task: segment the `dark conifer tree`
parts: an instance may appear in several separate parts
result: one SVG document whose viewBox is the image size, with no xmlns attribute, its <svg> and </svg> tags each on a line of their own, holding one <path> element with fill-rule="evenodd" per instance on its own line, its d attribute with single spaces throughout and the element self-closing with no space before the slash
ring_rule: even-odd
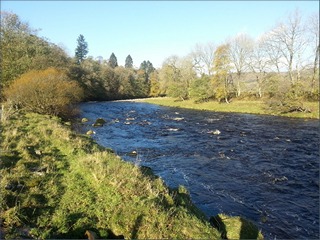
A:
<svg viewBox="0 0 320 240">
<path fill-rule="evenodd" d="M 149 61 L 143 61 L 140 65 L 140 69 L 145 71 L 147 75 L 149 75 L 156 69 L 152 66 L 154 65 L 148 60 Z"/>
<path fill-rule="evenodd" d="M 79 64 L 85 59 L 87 54 L 88 54 L 88 45 L 84 38 L 85 37 L 81 34 L 80 34 L 77 40 L 78 44 L 76 49 L 75 52 L 75 57 L 77 61 Z"/>
<path fill-rule="evenodd" d="M 109 59 L 108 64 L 111 68 L 119 67 L 118 66 L 118 64 L 117 59 L 114 53 L 112 53 Z"/>
<path fill-rule="evenodd" d="M 129 55 L 128 55 L 125 61 L 125 68 L 133 68 L 133 61 L 131 56 Z"/>
</svg>

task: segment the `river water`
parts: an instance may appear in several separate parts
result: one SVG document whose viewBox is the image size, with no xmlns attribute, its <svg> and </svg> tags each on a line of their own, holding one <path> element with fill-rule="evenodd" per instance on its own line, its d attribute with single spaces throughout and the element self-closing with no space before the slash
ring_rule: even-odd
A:
<svg viewBox="0 0 320 240">
<path fill-rule="evenodd" d="M 140 165 L 148 166 L 171 187 L 182 185 L 186 186 L 190 192 L 193 202 L 210 217 L 219 213 L 225 213 L 229 215 L 240 215 L 253 221 L 262 231 L 266 239 L 319 239 L 319 120 L 294 119 L 278 117 L 243 114 L 221 113 L 164 107 L 145 103 L 125 102 L 98 102 L 81 104 L 82 116 L 91 120 L 82 127 L 83 132 L 91 129 L 97 132 L 92 136 L 99 144 L 111 148 L 124 159 Z M 93 128 L 92 123 L 98 118 L 104 118 L 107 122 L 103 127 Z M 131 154 L 134 150 L 138 155 Z"/>
</svg>

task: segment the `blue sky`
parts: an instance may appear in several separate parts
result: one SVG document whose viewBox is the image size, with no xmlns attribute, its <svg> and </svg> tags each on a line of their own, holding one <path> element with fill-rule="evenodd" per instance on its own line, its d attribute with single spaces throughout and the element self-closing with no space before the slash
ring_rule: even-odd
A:
<svg viewBox="0 0 320 240">
<path fill-rule="evenodd" d="M 160 67 L 164 59 L 175 54 L 179 56 L 187 55 L 197 43 L 213 42 L 217 44 L 221 43 L 227 38 L 235 35 L 240 32 L 245 32 L 255 38 L 274 26 L 278 22 L 282 20 L 291 12 L 298 8 L 306 17 L 319 10 L 319 1 L 1 1 L 1 11 L 9 11 L 15 13 L 24 21 L 28 22 L 32 28 L 41 29 L 39 36 L 46 37 L 49 41 L 63 46 L 69 55 L 73 56 L 77 43 L 76 39 L 80 34 L 84 35 L 89 47 L 89 55 L 94 57 L 101 56 L 107 60 L 114 51 L 120 65 L 124 65 L 125 58 L 129 54 L 133 57 L 134 65 L 138 67 L 143 60 L 150 60 L 155 67 Z"/>
</svg>

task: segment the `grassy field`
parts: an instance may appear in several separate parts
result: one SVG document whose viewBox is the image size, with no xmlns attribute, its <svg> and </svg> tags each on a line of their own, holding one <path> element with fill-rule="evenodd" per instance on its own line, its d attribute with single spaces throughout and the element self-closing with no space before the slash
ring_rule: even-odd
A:
<svg viewBox="0 0 320 240">
<path fill-rule="evenodd" d="M 139 101 L 165 106 L 194 109 L 201 110 L 206 110 L 220 112 L 234 112 L 238 113 L 261 114 L 274 115 L 279 116 L 301 118 L 312 118 L 319 119 L 319 102 L 303 102 L 303 106 L 311 110 L 311 113 L 302 112 L 282 113 L 272 112 L 266 108 L 266 104 L 262 101 L 252 100 L 235 100 L 229 104 L 224 103 L 220 103 L 212 101 L 200 103 L 195 103 L 194 100 L 187 100 L 183 101 L 172 98 L 166 97 L 161 98 L 154 98 L 140 99 Z"/>
<path fill-rule="evenodd" d="M 98 145 L 88 136 L 76 134 L 58 118 L 35 114 L 28 114 L 16 116 L 1 124 L 1 149 L 0 172 L 1 177 L 0 190 L 1 219 L 0 238 L 12 239 L 27 238 L 47 239 L 54 238 L 83 239 L 87 230 L 92 231 L 99 238 L 112 238 L 119 237 L 139 239 L 161 239 L 165 238 L 184 239 L 220 239 L 222 234 L 234 239 L 245 237 L 263 239 L 261 232 L 251 224 L 244 224 L 243 218 L 220 216 L 216 216 L 210 223 L 201 211 L 194 206 L 190 199 L 187 189 L 181 186 L 177 189 L 171 189 L 166 186 L 161 178 L 156 177 L 149 168 L 139 167 L 124 161 L 109 150 Z"/>
</svg>

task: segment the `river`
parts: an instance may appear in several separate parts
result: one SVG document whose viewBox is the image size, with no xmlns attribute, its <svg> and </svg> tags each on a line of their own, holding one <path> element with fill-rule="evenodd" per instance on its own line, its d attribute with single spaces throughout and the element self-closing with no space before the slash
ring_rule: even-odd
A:
<svg viewBox="0 0 320 240">
<path fill-rule="evenodd" d="M 111 148 L 124 159 L 138 165 L 150 166 L 156 175 L 160 176 L 169 187 L 186 186 L 190 192 L 193 201 L 208 217 L 221 213 L 232 215 L 240 215 L 254 222 L 262 231 L 266 239 L 319 239 L 319 120 L 311 120 L 244 114 L 222 113 L 163 107 L 146 103 L 124 102 L 93 102 L 81 104 L 82 117 L 90 119 L 82 128 L 83 133 L 92 128 L 96 133 L 92 136 L 100 145 Z M 108 122 L 102 127 L 93 128 L 92 123 L 98 118 L 103 118 Z"/>
</svg>

